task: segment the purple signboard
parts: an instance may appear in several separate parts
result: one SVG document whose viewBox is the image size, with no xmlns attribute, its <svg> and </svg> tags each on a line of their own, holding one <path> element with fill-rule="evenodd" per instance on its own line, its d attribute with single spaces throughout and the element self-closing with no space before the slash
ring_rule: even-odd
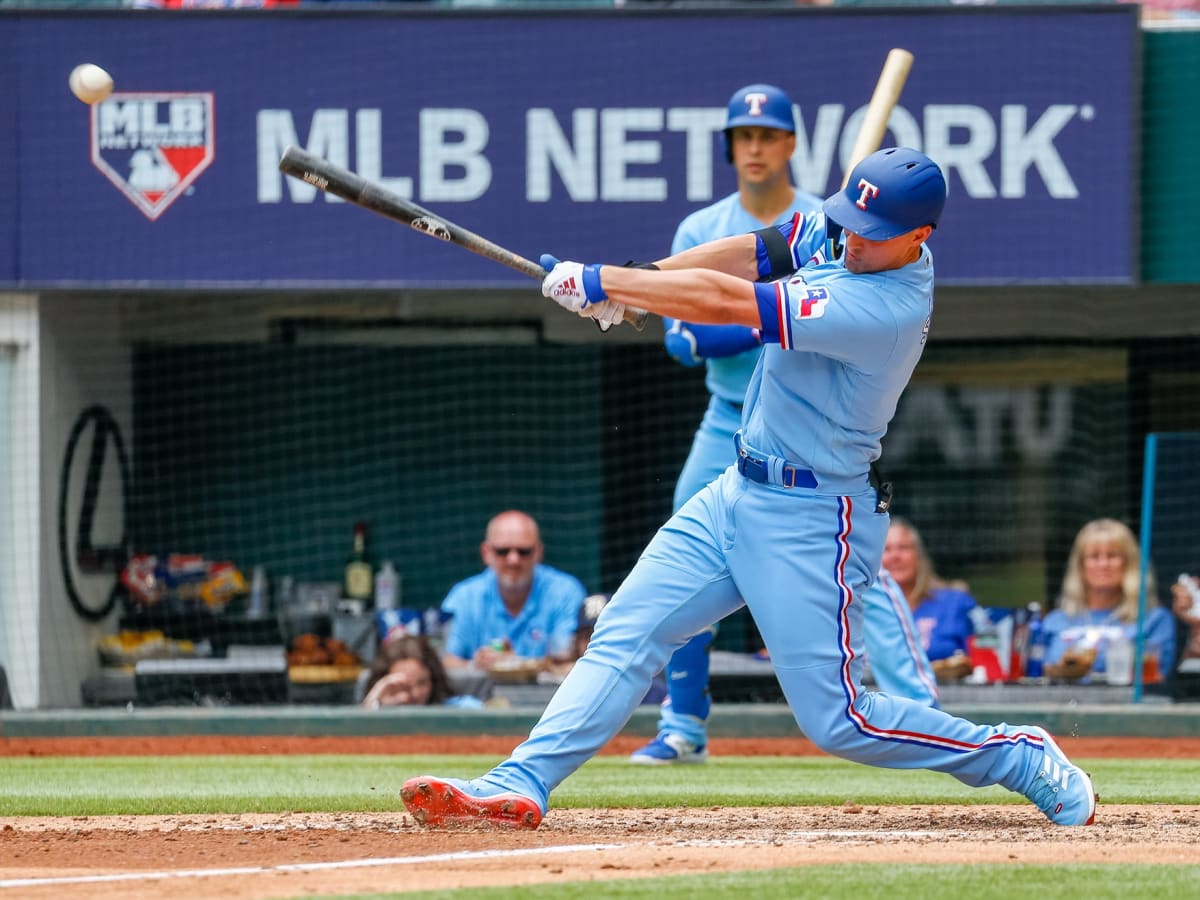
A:
<svg viewBox="0 0 1200 900">
<path fill-rule="evenodd" d="M 1 71 L 9 87 L 0 103 L 0 144 L 12 185 L 0 199 L 0 281 L 6 286 L 286 287 L 304 285 L 442 286 L 526 283 L 520 275 L 316 191 L 277 172 L 278 159 L 289 142 L 339 163 L 529 258 L 546 250 L 564 258 L 614 262 L 665 255 L 679 219 L 735 188 L 720 142 L 725 101 L 735 88 L 758 80 L 778 84 L 792 93 L 800 125 L 793 167 L 799 186 L 820 196 L 834 191 L 888 48 L 904 46 L 917 57 L 887 141 L 920 147 L 944 166 L 951 189 L 945 217 L 932 242 L 942 283 L 1128 283 L 1136 278 L 1137 20 L 1134 6 L 1084 9 L 704 12 L 436 13 L 353 12 L 14 14 L 0 16 Z M 67 91 L 67 74 L 83 60 L 103 65 L 117 80 L 114 96 L 92 108 Z"/>
</svg>

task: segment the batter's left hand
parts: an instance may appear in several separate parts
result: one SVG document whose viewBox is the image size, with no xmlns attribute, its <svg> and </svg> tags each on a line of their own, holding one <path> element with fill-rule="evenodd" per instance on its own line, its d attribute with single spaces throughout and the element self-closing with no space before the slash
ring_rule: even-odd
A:
<svg viewBox="0 0 1200 900">
<path fill-rule="evenodd" d="M 606 302 L 607 296 L 601 286 L 598 265 L 585 265 L 573 262 L 559 262 L 542 282 L 542 292 L 544 296 L 555 301 L 568 310 L 585 315 L 584 311 L 589 305 Z"/>
<path fill-rule="evenodd" d="M 597 304 L 591 304 L 584 308 L 579 314 L 594 319 L 602 332 L 607 332 L 612 326 L 623 322 L 625 306 L 614 301 L 608 301 Z"/>
</svg>

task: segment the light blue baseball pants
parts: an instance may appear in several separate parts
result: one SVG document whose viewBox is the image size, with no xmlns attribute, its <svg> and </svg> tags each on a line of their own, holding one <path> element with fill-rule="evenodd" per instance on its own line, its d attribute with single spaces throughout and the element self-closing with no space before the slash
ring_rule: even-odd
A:
<svg viewBox="0 0 1200 900">
<path fill-rule="evenodd" d="M 1017 792 L 1030 782 L 1042 757 L 1039 738 L 1007 725 L 982 726 L 904 698 L 863 690 L 861 679 L 863 646 L 861 605 L 852 601 L 871 582 L 879 565 L 889 517 L 875 512 L 873 490 L 844 497 L 817 489 L 785 488 L 751 482 L 731 468 L 694 497 L 660 529 L 600 617 L 590 646 L 555 694 L 529 737 L 480 781 L 531 797 L 546 811 L 550 791 L 596 753 L 626 724 L 657 673 L 683 641 L 741 606 L 743 598 L 761 631 L 788 703 L 803 733 L 826 752 L 861 763 L 894 768 L 925 768 L 945 772 L 974 787 L 998 783 Z"/>
</svg>

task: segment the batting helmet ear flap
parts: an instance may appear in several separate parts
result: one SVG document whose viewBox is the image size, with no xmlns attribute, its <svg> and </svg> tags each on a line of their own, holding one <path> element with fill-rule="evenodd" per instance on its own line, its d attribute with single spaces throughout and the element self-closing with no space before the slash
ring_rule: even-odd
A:
<svg viewBox="0 0 1200 900">
<path fill-rule="evenodd" d="M 732 164 L 732 128 L 739 126 L 753 126 L 776 129 L 794 134 L 796 130 L 792 100 L 782 89 L 768 84 L 752 84 L 740 89 L 731 97 L 727 107 L 727 117 L 723 133 L 726 162 Z"/>
</svg>

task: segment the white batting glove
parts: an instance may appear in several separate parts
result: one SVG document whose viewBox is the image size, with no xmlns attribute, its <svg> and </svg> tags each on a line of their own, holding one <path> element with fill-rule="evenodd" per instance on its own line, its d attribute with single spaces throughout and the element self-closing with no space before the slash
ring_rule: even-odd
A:
<svg viewBox="0 0 1200 900">
<path fill-rule="evenodd" d="M 614 301 L 607 301 L 601 303 L 588 305 L 578 314 L 594 319 L 602 332 L 606 332 L 613 326 L 619 324 L 623 321 L 625 305 Z"/>
<path fill-rule="evenodd" d="M 542 292 L 544 296 L 555 301 L 570 311 L 586 315 L 583 311 L 589 304 L 602 303 L 608 299 L 600 284 L 599 265 L 585 265 L 573 262 L 558 262 L 542 282 Z"/>
</svg>

